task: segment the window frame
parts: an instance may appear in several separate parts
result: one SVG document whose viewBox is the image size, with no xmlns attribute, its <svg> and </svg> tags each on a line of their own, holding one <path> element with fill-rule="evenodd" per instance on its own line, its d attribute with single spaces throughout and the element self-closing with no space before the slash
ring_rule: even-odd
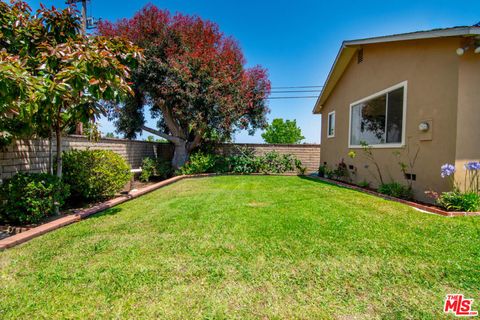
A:
<svg viewBox="0 0 480 320">
<path fill-rule="evenodd" d="M 352 108 L 359 104 L 386 94 L 397 89 L 404 88 L 403 95 L 402 133 L 400 144 L 399 143 L 368 144 L 373 148 L 401 148 L 405 147 L 405 142 L 407 119 L 406 120 L 407 112 L 407 97 L 408 81 L 404 81 L 402 82 L 375 93 L 371 95 L 356 101 L 350 104 L 349 111 L 349 119 L 348 142 L 348 147 L 352 149 L 357 149 L 363 147 L 360 145 L 354 145 L 351 143 L 352 135 L 351 137 L 352 129 Z M 386 114 L 388 111 L 388 94 L 387 96 L 386 109 Z"/>
<path fill-rule="evenodd" d="M 327 138 L 331 138 L 335 137 L 336 117 L 335 111 L 332 111 L 328 113 L 327 118 Z M 330 116 L 333 116 L 333 134 L 330 135 Z"/>
</svg>

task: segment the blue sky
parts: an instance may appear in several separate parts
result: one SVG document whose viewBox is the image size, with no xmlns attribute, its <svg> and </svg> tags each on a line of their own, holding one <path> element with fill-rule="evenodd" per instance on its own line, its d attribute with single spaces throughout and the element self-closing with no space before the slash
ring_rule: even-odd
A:
<svg viewBox="0 0 480 320">
<path fill-rule="evenodd" d="M 92 0 L 88 7 L 92 16 L 110 20 L 131 16 L 148 2 L 171 11 L 198 15 L 217 23 L 223 32 L 234 37 L 239 41 L 249 65 L 260 64 L 268 69 L 273 87 L 323 85 L 342 41 L 346 39 L 353 39 L 430 29 L 464 25 L 471 25 L 480 21 L 480 1 L 346 1 L 292 1 L 274 0 L 264 1 L 172 0 L 153 1 L 109 0 Z M 320 116 L 312 115 L 312 109 L 316 99 L 291 99 L 269 101 L 271 112 L 268 116 L 270 122 L 273 118 L 296 119 L 306 138 L 305 142 L 320 143 Z M 254 137 L 244 133 L 237 134 L 235 141 L 240 142 L 263 142 L 259 131 Z M 63 1 L 47 1 L 27 0 L 35 9 L 41 1 L 46 5 L 65 6 Z M 102 132 L 114 132 L 114 126 L 102 118 L 101 125 Z"/>
</svg>

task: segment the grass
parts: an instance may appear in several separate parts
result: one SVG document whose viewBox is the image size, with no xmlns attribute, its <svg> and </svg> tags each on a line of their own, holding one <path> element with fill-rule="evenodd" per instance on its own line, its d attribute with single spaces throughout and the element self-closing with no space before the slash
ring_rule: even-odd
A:
<svg viewBox="0 0 480 320">
<path fill-rule="evenodd" d="M 82 318 L 247 319 L 333 318 L 338 319 L 413 318 L 436 319 L 442 316 L 443 299 L 447 293 L 463 293 L 466 297 L 476 299 L 473 309 L 479 309 L 480 267 L 480 220 L 475 217 L 448 218 L 421 213 L 404 205 L 324 183 L 296 177 L 258 176 L 227 176 L 185 180 L 104 212 L 89 219 L 45 235 L 20 246 L 0 253 L 0 319 L 61 318 Z"/>
</svg>

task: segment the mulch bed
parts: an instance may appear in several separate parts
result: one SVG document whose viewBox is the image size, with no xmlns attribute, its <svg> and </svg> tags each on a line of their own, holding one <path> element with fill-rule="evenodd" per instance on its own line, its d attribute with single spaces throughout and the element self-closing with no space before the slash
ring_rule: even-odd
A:
<svg viewBox="0 0 480 320">
<path fill-rule="evenodd" d="M 73 215 L 80 213 L 87 210 L 101 206 L 102 202 L 98 202 L 94 203 L 88 203 L 78 204 L 73 208 L 68 208 L 62 211 L 59 215 L 47 217 L 42 221 L 36 224 L 31 224 L 23 226 L 5 225 L 0 225 L 0 240 L 13 236 L 51 222 Z M 150 186 L 154 185 L 161 181 L 152 181 L 148 182 L 134 181 L 131 186 L 131 191 L 143 189 Z M 115 196 L 116 198 L 128 196 L 129 192 L 127 189 Z"/>
</svg>

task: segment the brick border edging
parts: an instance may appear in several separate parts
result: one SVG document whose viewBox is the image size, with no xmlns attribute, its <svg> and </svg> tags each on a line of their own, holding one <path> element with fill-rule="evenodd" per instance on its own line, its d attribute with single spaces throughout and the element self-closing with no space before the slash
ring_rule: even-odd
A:
<svg viewBox="0 0 480 320">
<path fill-rule="evenodd" d="M 107 201 L 87 209 L 79 210 L 80 211 L 41 225 L 28 230 L 0 240 L 0 251 L 13 247 L 49 232 L 79 221 L 99 212 L 103 211 L 125 202 L 136 198 L 150 192 L 186 178 L 205 177 L 215 175 L 213 174 L 200 174 L 196 175 L 186 175 L 176 176 L 171 178 L 154 184 L 132 192 L 127 195 L 118 197 Z"/>
<path fill-rule="evenodd" d="M 393 201 L 408 205 L 408 206 L 425 211 L 429 213 L 435 214 L 447 217 L 468 216 L 480 216 L 480 212 L 462 212 L 446 211 L 436 207 L 425 205 L 411 201 L 401 199 L 382 194 L 377 192 L 353 185 L 339 181 L 329 179 L 311 175 L 306 177 L 318 180 L 343 187 L 361 192 L 376 196 L 384 199 Z"/>
</svg>

